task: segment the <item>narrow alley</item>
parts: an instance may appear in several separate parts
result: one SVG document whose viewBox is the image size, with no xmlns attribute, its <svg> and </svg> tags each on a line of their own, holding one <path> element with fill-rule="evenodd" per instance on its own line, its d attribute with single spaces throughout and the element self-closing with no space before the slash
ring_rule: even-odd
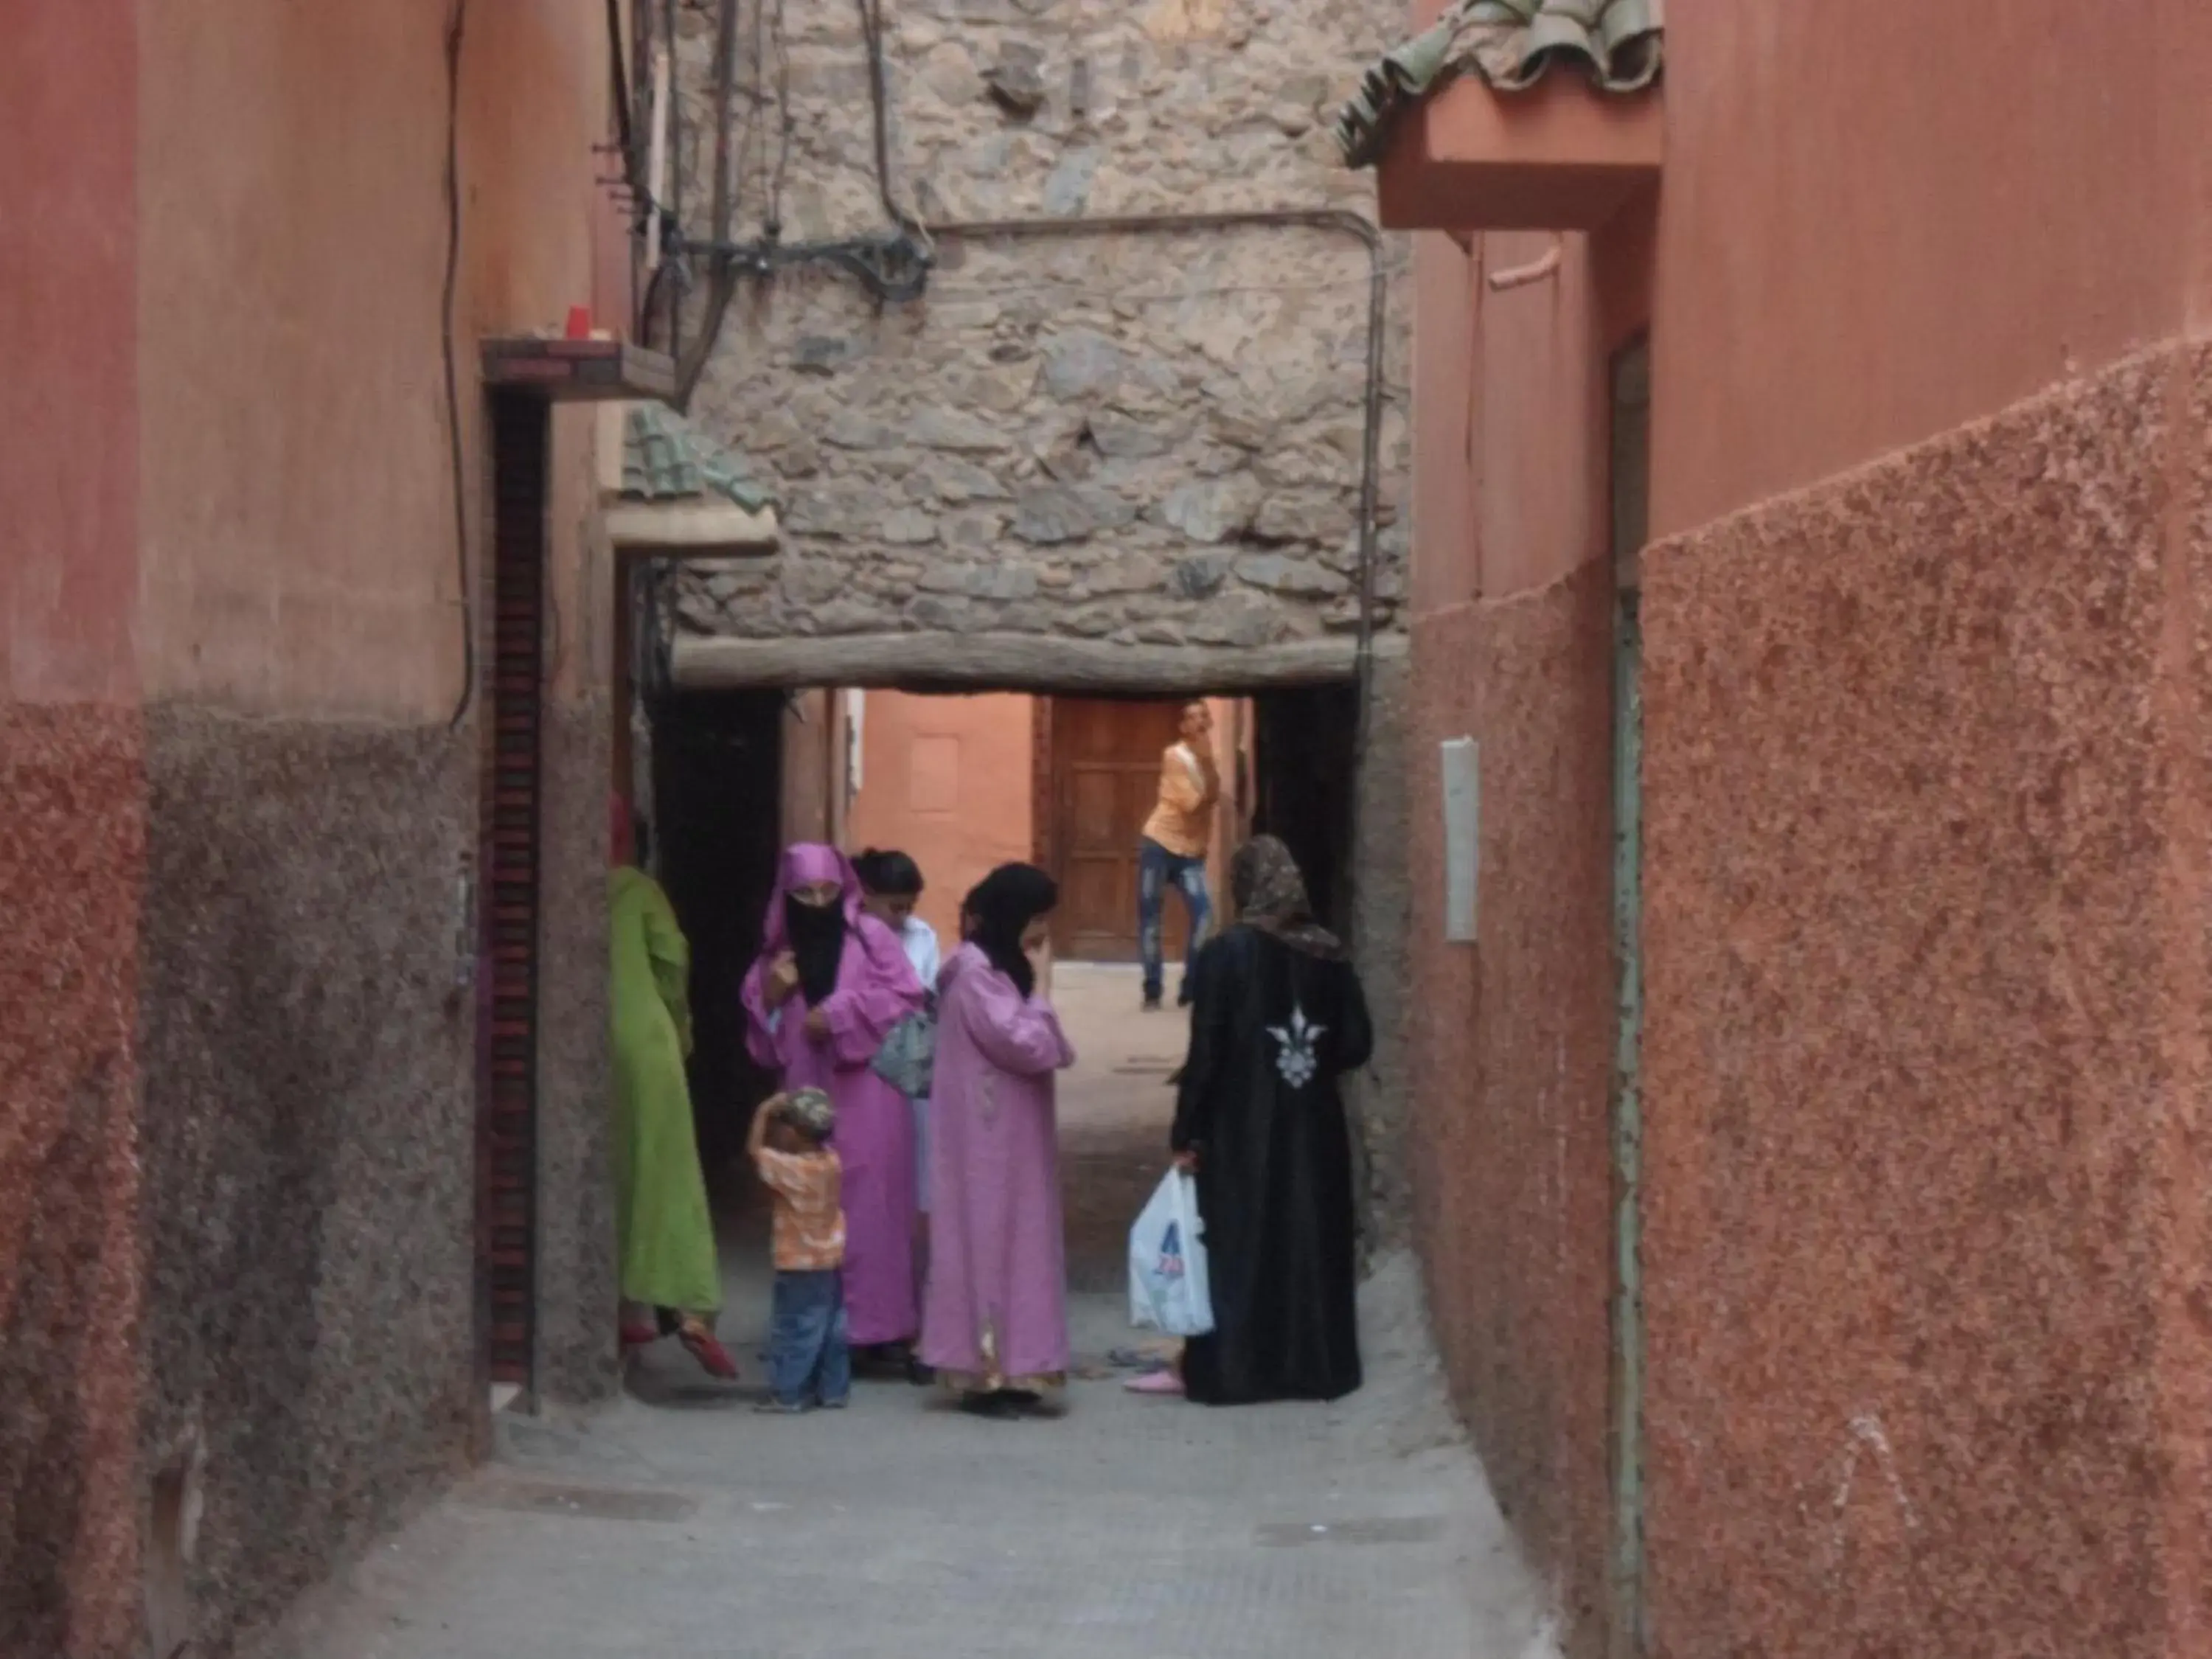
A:
<svg viewBox="0 0 2212 1659">
<path fill-rule="evenodd" d="M 283 1640 L 283 1659 L 470 1659 L 518 1650 L 546 1659 L 694 1652 L 722 1659 L 895 1659 L 943 1652 L 987 1659 L 1241 1659 L 1385 1654 L 1398 1659 L 1545 1659 L 1556 1652 L 1541 1602 L 1451 1413 L 1430 1346 L 1411 1261 L 1394 1257 L 1367 1285 L 1362 1310 L 1368 1386 L 1340 1406 L 1220 1412 L 1127 1395 L 1108 1357 L 1144 1341 L 1127 1327 L 1123 1249 L 1127 1218 L 1164 1164 L 1165 1075 L 1180 1057 L 1182 1021 L 1136 1014 L 1133 970 L 1076 964 L 1055 971 L 1054 995 L 1082 1060 L 1061 1095 L 1073 1279 L 1079 1370 L 1064 1419 L 996 1423 L 964 1417 L 941 1392 L 886 1380 L 861 1384 L 849 1413 L 787 1420 L 753 1415 L 757 1386 L 708 1382 L 671 1343 L 635 1361 L 629 1398 L 580 1421 L 502 1416 L 496 1458 L 301 1610 Z M 765 1240 L 753 1225 L 726 1239 L 729 1336 L 750 1380 L 767 1294 Z"/>
<path fill-rule="evenodd" d="M 12 0 L 0 62 L 0 1520 L 2 1659 L 2212 1659 L 2212 7 L 2200 0 Z"/>
</svg>

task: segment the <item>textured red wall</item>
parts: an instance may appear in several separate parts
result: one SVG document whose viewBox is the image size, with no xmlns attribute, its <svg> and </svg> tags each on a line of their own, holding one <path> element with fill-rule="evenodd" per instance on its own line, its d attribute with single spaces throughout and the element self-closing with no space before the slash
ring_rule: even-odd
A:
<svg viewBox="0 0 2212 1659">
<path fill-rule="evenodd" d="M 0 1654 L 121 1654 L 137 1625 L 138 1376 L 134 1341 L 141 1292 L 133 1035 L 137 987 L 137 909 L 143 854 L 143 747 L 131 650 L 137 582 L 135 32 L 130 8 L 17 8 L 0 74 L 0 294 L 7 296 L 10 362 L 0 388 Z"/>
<path fill-rule="evenodd" d="M 1611 809 L 1613 599 L 1606 493 L 1606 356 L 1641 323 L 1648 251 L 1641 222 L 1598 240 L 1570 238 L 1556 279 L 1492 293 L 1486 276 L 1543 257 L 1552 239 L 1527 234 L 1481 238 L 1472 261 L 1440 235 L 1417 244 L 1414 693 L 1410 854 L 1415 889 L 1410 1041 L 1419 1090 L 1412 1111 L 1414 1208 L 1435 1319 L 1459 1407 L 1471 1425 L 1498 1495 L 1559 1604 L 1572 1654 L 1603 1652 L 1611 1513 L 1607 1454 L 1613 1246 L 1610 1103 L 1615 1023 Z M 1481 785 L 1480 941 L 1472 947 L 1443 943 L 1440 742 L 1461 735 L 1480 739 Z"/>
<path fill-rule="evenodd" d="M 1458 606 L 1416 621 L 1411 858 L 1431 878 L 1416 883 L 1410 1040 L 1419 1089 L 1412 1112 L 1416 1232 L 1426 1266 L 1432 1314 L 1460 1411 L 1470 1425 L 1498 1497 L 1560 1604 L 1573 1653 L 1601 1652 L 1608 1515 L 1606 1440 L 1609 1380 L 1610 1160 L 1607 1113 L 1613 1006 L 1610 920 L 1609 779 L 1611 591 L 1605 568 L 1595 565 L 1540 592 L 1490 605 Z M 1439 742 L 1480 733 L 1482 879 L 1477 945 L 1443 944 L 1440 872 L 1443 864 Z"/>
<path fill-rule="evenodd" d="M 1506 618 L 1603 550 L 1601 349 L 1648 312 L 1655 368 L 1652 521 L 1646 564 L 1644 1219 L 1649 1636 L 1665 1659 L 1938 1653 L 2155 1655 L 2209 1652 L 2206 1104 L 2207 701 L 2212 568 L 2204 364 L 2175 345 L 2212 316 L 2210 14 L 2172 0 L 2108 15 L 2032 0 L 1991 16 L 1890 0 L 1846 9 L 1720 0 L 1672 20 L 1665 191 L 1653 222 L 1567 242 L 1556 277 L 1475 302 L 1465 369 L 1417 386 L 1416 669 L 1426 738 L 1470 729 L 1485 744 L 1484 942 L 1471 963 L 1417 932 L 1413 980 L 1446 991 L 1419 1030 L 1424 1076 L 1472 1079 L 1422 1100 L 1421 1223 L 1453 1376 L 1502 1495 L 1569 1602 L 1601 1569 L 1602 1533 L 1557 1519 L 1604 1489 L 1597 1443 L 1567 1444 L 1545 1404 L 1603 1361 L 1602 1314 L 1543 1261 L 1540 1066 L 1494 992 L 1500 973 L 1566 973 L 1594 901 L 1492 849 L 1534 822 L 1571 848 L 1610 816 L 1589 770 L 1606 722 L 1571 713 L 1607 695 L 1594 659 L 1525 655 Z M 1418 769 L 1417 881 L 1438 874 L 1433 782 Z M 1878 84 L 1859 72 L 1869 40 L 1914 42 Z M 1538 254 L 1546 239 L 1486 237 L 1490 268 Z M 1419 304 L 1451 304 L 1449 263 L 1427 255 Z M 1496 696 L 1533 661 L 1552 700 Z M 1610 1047 L 1610 1013 L 1571 1027 L 1571 1040 Z M 1583 1108 L 1601 1125 L 1606 1093 L 1593 1071 Z"/>
<path fill-rule="evenodd" d="M 1814 491 L 1656 550 L 1648 563 L 1645 1127 L 1650 1610 L 1657 1653 L 1673 1659 L 1935 1652 L 2151 1657 L 2207 1651 L 2204 1557 L 2212 1350 L 2202 1287 L 2207 1240 L 2205 697 L 2212 550 L 2204 490 L 2212 357 L 2179 351 L 2132 362 Z"/>
</svg>

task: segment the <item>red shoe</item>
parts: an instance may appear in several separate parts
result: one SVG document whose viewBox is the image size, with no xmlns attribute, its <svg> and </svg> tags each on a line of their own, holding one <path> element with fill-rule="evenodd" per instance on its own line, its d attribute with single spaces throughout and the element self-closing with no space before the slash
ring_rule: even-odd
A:
<svg viewBox="0 0 2212 1659">
<path fill-rule="evenodd" d="M 619 1328 L 619 1339 L 622 1347 L 626 1350 L 650 1346 L 658 1340 L 660 1334 L 654 1325 L 648 1322 L 623 1322 Z"/>
<path fill-rule="evenodd" d="M 720 1380 L 734 1381 L 739 1376 L 738 1368 L 713 1331 L 699 1320 L 686 1320 L 679 1329 L 678 1336 L 685 1348 L 709 1375 Z"/>
</svg>

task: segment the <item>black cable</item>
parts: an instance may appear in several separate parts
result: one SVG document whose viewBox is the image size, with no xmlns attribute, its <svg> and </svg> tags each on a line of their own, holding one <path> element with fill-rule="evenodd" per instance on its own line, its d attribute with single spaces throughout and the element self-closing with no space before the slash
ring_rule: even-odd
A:
<svg viewBox="0 0 2212 1659">
<path fill-rule="evenodd" d="M 609 36 L 611 86 L 612 89 L 617 143 L 623 158 L 623 178 L 635 192 L 641 181 L 635 149 L 628 76 L 627 57 L 623 39 L 621 0 L 607 0 L 606 9 Z"/>
<path fill-rule="evenodd" d="M 462 619 L 463 683 L 447 729 L 458 732 L 475 705 L 477 677 L 475 599 L 469 553 L 469 493 L 463 440 L 454 321 L 461 236 L 461 198 L 459 164 L 459 67 L 468 0 L 453 0 L 445 38 L 445 56 L 447 82 L 445 184 L 447 240 L 441 293 L 441 351 L 449 432 L 457 562 Z"/>
<path fill-rule="evenodd" d="M 879 0 L 856 0 L 869 70 L 874 163 L 879 201 L 886 215 L 899 229 L 927 248 L 927 237 L 922 225 L 896 201 L 891 188 L 890 153 L 888 74 L 883 41 L 884 27 Z"/>
</svg>

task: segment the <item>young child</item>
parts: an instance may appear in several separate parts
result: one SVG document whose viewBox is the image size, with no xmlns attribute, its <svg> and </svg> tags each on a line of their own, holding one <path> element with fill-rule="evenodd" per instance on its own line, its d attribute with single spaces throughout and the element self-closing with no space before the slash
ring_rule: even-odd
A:
<svg viewBox="0 0 2212 1659">
<path fill-rule="evenodd" d="M 838 1409 L 848 1404 L 851 1370 L 841 1275 L 845 1243 L 841 1161 L 829 1144 L 835 1127 L 830 1097 L 818 1089 L 802 1089 L 763 1101 L 751 1126 L 746 1148 L 774 1200 L 772 1247 L 775 1276 L 769 1358 L 770 1393 L 757 1409 L 771 1413 L 799 1413 L 812 1408 Z"/>
</svg>

